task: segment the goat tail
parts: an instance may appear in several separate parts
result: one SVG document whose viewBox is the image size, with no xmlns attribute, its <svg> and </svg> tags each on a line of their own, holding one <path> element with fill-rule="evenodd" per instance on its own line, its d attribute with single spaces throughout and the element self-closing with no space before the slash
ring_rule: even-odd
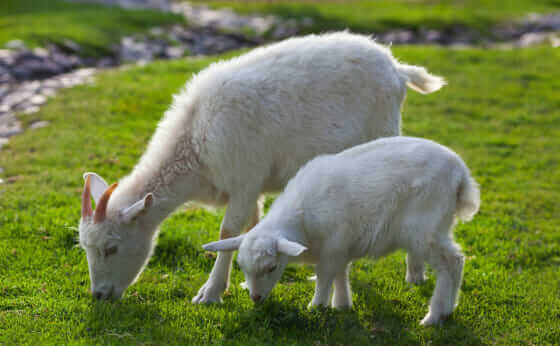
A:
<svg viewBox="0 0 560 346">
<path fill-rule="evenodd" d="M 456 216 L 460 219 L 464 221 L 470 221 L 473 217 L 478 211 L 480 206 L 480 193 L 479 186 L 474 179 L 467 174 L 462 180 L 459 185 L 457 193 Z"/>
<path fill-rule="evenodd" d="M 398 64 L 396 68 L 399 75 L 404 78 L 408 86 L 414 90 L 423 94 L 426 94 L 434 92 L 438 90 L 446 84 L 444 78 L 434 75 L 430 74 L 424 67 L 402 64 Z"/>
</svg>

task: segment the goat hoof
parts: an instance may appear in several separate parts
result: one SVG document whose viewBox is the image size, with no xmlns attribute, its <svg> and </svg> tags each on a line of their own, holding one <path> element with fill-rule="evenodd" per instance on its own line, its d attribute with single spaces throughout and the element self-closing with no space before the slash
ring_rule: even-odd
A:
<svg viewBox="0 0 560 346">
<path fill-rule="evenodd" d="M 420 323 L 423 326 L 440 326 L 444 323 L 443 322 L 448 320 L 451 318 L 451 314 L 448 314 L 436 316 L 432 314 L 428 313 Z"/>
<path fill-rule="evenodd" d="M 423 274 L 419 275 L 408 275 L 406 276 L 406 280 L 409 284 L 416 285 L 420 285 L 424 284 L 427 279 L 425 275 Z"/>
<path fill-rule="evenodd" d="M 221 292 L 217 289 L 213 287 L 208 283 L 207 283 L 201 287 L 198 293 L 192 300 L 192 304 L 205 304 L 222 303 Z"/>
</svg>

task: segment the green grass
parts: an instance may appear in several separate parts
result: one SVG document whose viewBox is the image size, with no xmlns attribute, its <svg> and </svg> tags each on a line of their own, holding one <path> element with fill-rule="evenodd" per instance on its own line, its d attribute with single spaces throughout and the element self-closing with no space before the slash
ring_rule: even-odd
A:
<svg viewBox="0 0 560 346">
<path fill-rule="evenodd" d="M 214 259 L 200 248 L 203 243 L 216 239 L 223 210 L 216 213 L 195 209 L 177 212 L 164 222 L 156 253 L 138 282 L 127 290 L 123 300 L 117 303 L 94 302 L 88 293 L 89 281 L 85 253 L 75 246 L 76 232 L 71 228 L 78 225 L 83 171 L 96 171 L 113 182 L 133 168 L 171 97 L 192 74 L 207 65 L 211 60 L 181 60 L 106 72 L 98 76 L 96 84 L 65 90 L 38 113 L 23 117 L 27 123 L 36 119 L 49 120 L 52 125 L 13 138 L 0 152 L 0 167 L 6 169 L 3 178 L 14 177 L 15 183 L 0 185 L 0 344 L 212 344 L 406 344 L 558 344 L 560 340 L 560 215 L 558 200 L 560 188 L 560 97 L 559 49 L 545 48 L 512 51 L 454 50 L 420 47 L 395 47 L 395 55 L 404 61 L 425 66 L 448 79 L 449 85 L 431 96 L 409 92 L 404 109 L 404 133 L 430 138 L 449 146 L 462 155 L 482 187 L 482 209 L 471 223 L 458 225 L 455 234 L 467 257 L 461 299 L 453 318 L 442 328 L 422 328 L 417 324 L 425 314 L 434 283 L 434 273 L 423 287 L 409 287 L 405 282 L 405 256 L 400 252 L 378 261 L 361 260 L 354 265 L 351 276 L 355 306 L 352 311 L 340 312 L 329 310 L 309 311 L 305 308 L 313 293 L 313 283 L 306 280 L 312 268 L 291 266 L 267 303 L 256 308 L 238 285 L 243 279 L 237 267 L 223 305 L 207 306 L 191 305 L 190 300 L 207 278 Z"/>
<path fill-rule="evenodd" d="M 70 39 L 84 46 L 86 54 L 99 54 L 106 53 L 110 48 L 111 44 L 119 41 L 120 37 L 134 33 L 145 31 L 150 27 L 185 22 L 181 16 L 156 11 L 140 10 L 127 10 L 116 7 L 84 3 L 71 3 L 61 0 L 1 0 L 0 5 L 0 46 L 13 39 L 20 39 L 32 46 L 43 45 L 49 42 L 61 42 L 65 39 Z"/>
<path fill-rule="evenodd" d="M 195 2 L 205 3 L 215 7 L 227 7 L 243 13 L 265 13 L 277 15 L 286 18 L 292 18 L 301 19 L 305 17 L 313 17 L 314 23 L 310 28 L 303 28 L 307 32 L 316 32 L 349 28 L 354 31 L 361 32 L 381 32 L 397 28 L 406 28 L 415 30 L 422 27 L 427 28 L 451 30 L 458 25 L 470 28 L 485 33 L 489 26 L 522 17 L 531 12 L 547 12 L 560 10 L 560 1 L 556 0 L 510 0 L 506 1 L 484 0 L 352 0 L 345 1 L 339 0 L 328 0 L 322 1 L 312 0 L 296 1 L 292 0 L 254 1 L 233 1 L 215 0 L 205 1 L 195 0 Z"/>
</svg>

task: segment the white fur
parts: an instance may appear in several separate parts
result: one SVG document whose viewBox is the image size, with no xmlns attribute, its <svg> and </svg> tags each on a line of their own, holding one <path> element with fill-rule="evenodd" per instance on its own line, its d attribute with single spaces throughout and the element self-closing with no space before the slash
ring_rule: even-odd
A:
<svg viewBox="0 0 560 346">
<path fill-rule="evenodd" d="M 286 264 L 290 261 L 303 261 L 316 264 L 316 291 L 310 306 L 328 305 L 333 284 L 335 288 L 331 303 L 334 308 L 351 307 L 352 303 L 348 274 L 350 262 L 364 256 L 377 258 L 399 249 L 407 250 L 407 281 L 420 284 L 424 279 L 424 262 L 431 264 L 437 273 L 437 281 L 429 312 L 421 323 L 425 325 L 438 323 L 451 314 L 454 309 L 461 282 L 464 258 L 452 236 L 452 228 L 456 219 L 470 220 L 479 208 L 479 191 L 465 164 L 457 154 L 438 144 L 427 140 L 407 137 L 393 137 L 381 139 L 352 148 L 335 155 L 320 156 L 306 164 L 289 183 L 262 221 L 246 235 L 205 245 L 206 250 L 239 250 L 238 263 L 243 272 L 252 298 L 257 301 L 264 299 L 279 279 Z"/>
<path fill-rule="evenodd" d="M 400 135 L 400 109 L 408 84 L 423 92 L 435 91 L 444 84 L 442 79 L 428 74 L 425 70 L 398 63 L 391 55 L 390 51 L 364 36 L 342 32 L 331 34 L 290 39 L 267 47 L 259 48 L 232 60 L 214 64 L 196 75 L 176 97 L 172 106 L 166 113 L 141 160 L 130 175 L 121 181 L 109 201 L 106 221 L 98 224 L 80 223 L 81 244 L 87 250 L 92 282 L 92 291 L 103 297 L 108 296 L 118 297 L 141 271 L 152 251 L 159 223 L 180 204 L 192 200 L 218 206 L 229 204 L 221 228 L 221 239 L 239 235 L 244 228 L 258 222 L 257 200 L 262 193 L 279 191 L 306 161 L 321 153 L 333 153 L 375 138 Z M 231 262 L 231 253 L 220 253 L 210 277 L 192 302 L 199 303 L 220 301 L 222 292 L 227 288 Z M 119 251 L 104 258 L 102 254 L 108 243 L 117 243 Z M 153 204 L 145 209 L 141 200 L 151 193 L 153 197 Z M 142 209 L 142 213 L 133 218 L 127 217 L 126 211 Z"/>
</svg>

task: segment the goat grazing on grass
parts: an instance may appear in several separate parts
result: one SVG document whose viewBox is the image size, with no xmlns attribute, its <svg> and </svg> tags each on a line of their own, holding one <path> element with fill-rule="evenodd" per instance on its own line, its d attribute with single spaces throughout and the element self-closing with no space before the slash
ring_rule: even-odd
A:
<svg viewBox="0 0 560 346">
<path fill-rule="evenodd" d="M 284 192 L 278 197 L 263 220 L 247 234 L 204 245 L 205 250 L 218 251 L 239 250 L 237 261 L 244 274 L 251 297 L 256 303 L 265 299 L 281 276 L 288 261 L 301 261 L 316 264 L 316 287 L 311 306 L 328 306 L 334 281 L 334 292 L 331 303 L 334 308 L 352 307 L 352 300 L 348 278 L 350 262 L 364 256 L 378 258 L 398 249 L 407 250 L 407 281 L 420 284 L 424 279 L 424 262 L 431 264 L 437 273 L 437 281 L 429 312 L 422 321 L 423 325 L 436 324 L 448 317 L 454 310 L 462 278 L 464 258 L 452 236 L 452 228 L 456 219 L 470 220 L 479 208 L 479 191 L 465 164 L 458 155 L 443 146 L 427 140 L 407 137 L 394 137 L 381 139 L 352 148 L 335 155 L 320 156 L 306 164 L 288 184 Z"/>
<path fill-rule="evenodd" d="M 431 93 L 444 85 L 443 80 L 426 72 L 425 68 L 400 64 L 392 56 L 390 51 L 364 36 L 343 32 L 291 39 L 255 50 L 226 62 L 219 62 L 202 71 L 189 82 L 166 113 L 140 161 L 130 175 L 109 187 L 102 178 L 93 173 L 86 173 L 80 225 L 80 244 L 87 252 L 92 294 L 97 298 L 119 298 L 127 287 L 138 277 L 153 251 L 159 224 L 180 205 L 191 200 L 218 206 L 228 205 L 220 230 L 220 239 L 238 236 L 245 227 L 257 224 L 259 217 L 258 198 L 263 193 L 280 191 L 303 164 L 319 154 L 336 152 L 372 139 L 400 135 L 400 108 L 405 96 L 406 85 L 422 93 Z M 228 283 L 232 256 L 230 252 L 220 252 L 209 278 L 193 299 L 194 303 L 219 302 Z M 91 195 L 97 204 L 95 213 L 91 205 Z"/>
</svg>

